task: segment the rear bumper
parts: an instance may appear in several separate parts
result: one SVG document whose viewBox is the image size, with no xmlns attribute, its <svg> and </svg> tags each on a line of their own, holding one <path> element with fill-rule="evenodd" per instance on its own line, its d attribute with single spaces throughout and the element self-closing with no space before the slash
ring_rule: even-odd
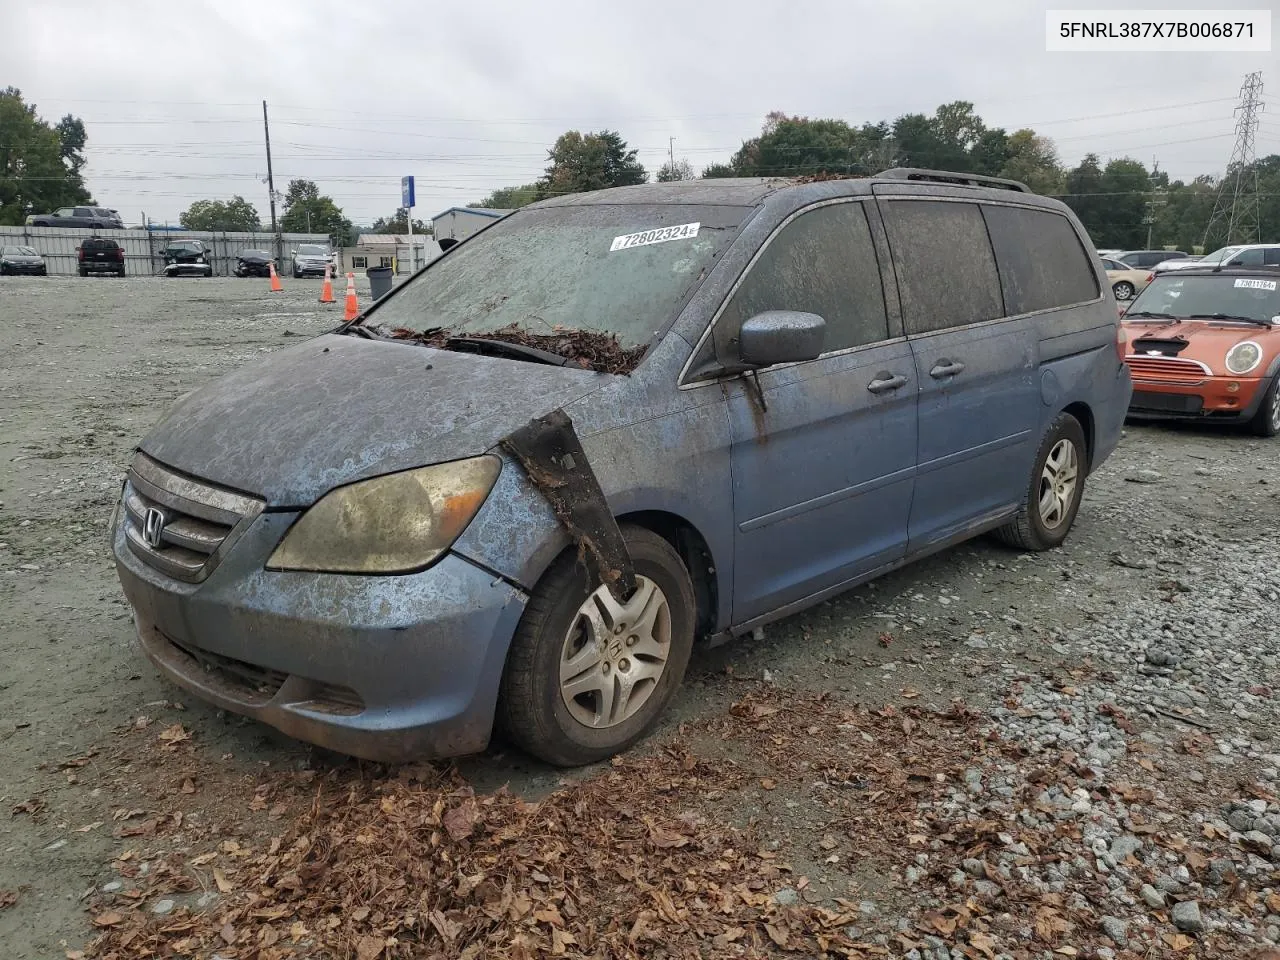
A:
<svg viewBox="0 0 1280 960">
<path fill-rule="evenodd" d="M 268 514 L 259 517 L 204 582 L 175 582 L 146 564 L 130 548 L 118 519 L 112 534 L 118 576 L 132 608 L 142 651 L 167 678 L 196 696 L 229 711 L 255 718 L 293 737 L 357 757 L 386 762 L 454 756 L 483 751 L 489 740 L 506 651 L 525 605 L 526 594 L 453 553 L 426 571 L 406 576 L 368 577 L 265 571 L 263 562 L 296 515 Z"/>
<path fill-rule="evenodd" d="M 1222 377 L 1210 377 L 1195 385 L 1180 385 L 1137 380 L 1128 411 L 1129 418 L 1150 420 L 1159 419 L 1204 420 L 1231 422 L 1249 421 L 1254 416 L 1270 385 L 1272 378 Z"/>
</svg>

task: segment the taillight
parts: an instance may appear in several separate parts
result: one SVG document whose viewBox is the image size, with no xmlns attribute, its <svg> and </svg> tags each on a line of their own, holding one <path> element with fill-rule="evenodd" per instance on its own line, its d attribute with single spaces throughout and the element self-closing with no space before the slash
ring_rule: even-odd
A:
<svg viewBox="0 0 1280 960">
<path fill-rule="evenodd" d="M 1149 273 L 1146 279 L 1146 282 L 1149 283 L 1154 280 L 1155 276 L 1154 270 L 1153 272 Z"/>
<path fill-rule="evenodd" d="M 84 252 L 83 248 L 77 248 L 77 253 L 79 261 L 84 259 Z"/>
<path fill-rule="evenodd" d="M 1115 347 L 1118 359 L 1122 364 L 1127 352 L 1127 336 L 1122 324 L 1117 323 L 1117 329 L 1115 343 Z"/>
</svg>

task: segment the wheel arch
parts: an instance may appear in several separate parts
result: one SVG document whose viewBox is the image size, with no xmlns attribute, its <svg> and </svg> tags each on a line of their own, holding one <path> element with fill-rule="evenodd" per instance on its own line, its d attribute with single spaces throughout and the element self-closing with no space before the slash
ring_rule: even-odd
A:
<svg viewBox="0 0 1280 960">
<path fill-rule="evenodd" d="M 1095 447 L 1095 422 L 1092 408 L 1086 403 L 1082 401 L 1077 401 L 1067 405 L 1061 412 L 1072 415 L 1080 424 L 1084 433 L 1086 448 L 1086 464 L 1090 470 L 1093 464 L 1093 455 Z"/>
<path fill-rule="evenodd" d="M 631 524 L 645 528 L 662 537 L 677 551 L 685 565 L 693 584 L 697 608 L 695 616 L 695 636 L 702 637 L 714 633 L 719 622 L 721 591 L 719 581 L 719 570 L 708 541 L 693 523 L 678 514 L 663 510 L 638 510 L 616 516 L 618 524 Z"/>
</svg>

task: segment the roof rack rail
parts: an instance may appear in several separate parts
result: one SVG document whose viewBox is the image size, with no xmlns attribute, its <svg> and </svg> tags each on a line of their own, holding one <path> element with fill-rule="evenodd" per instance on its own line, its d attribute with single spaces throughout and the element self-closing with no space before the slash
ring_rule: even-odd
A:
<svg viewBox="0 0 1280 960">
<path fill-rule="evenodd" d="M 919 168 L 902 167 L 882 171 L 874 176 L 879 179 L 892 179 L 946 183 L 971 186 L 990 187 L 1026 193 L 1033 193 L 1025 183 L 1009 179 L 966 173 L 961 173 Z"/>
</svg>

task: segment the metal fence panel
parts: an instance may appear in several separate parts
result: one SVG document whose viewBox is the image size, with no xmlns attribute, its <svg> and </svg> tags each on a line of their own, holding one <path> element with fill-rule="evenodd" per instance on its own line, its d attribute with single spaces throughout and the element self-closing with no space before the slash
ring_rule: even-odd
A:
<svg viewBox="0 0 1280 960">
<path fill-rule="evenodd" d="M 75 276 L 78 272 L 77 248 L 83 239 L 96 236 L 116 240 L 125 250 L 126 275 L 136 276 L 159 274 L 164 264 L 159 252 L 169 241 L 177 239 L 200 239 L 210 248 L 210 257 L 216 276 L 231 276 L 238 251 L 248 248 L 274 250 L 275 238 L 270 232 L 241 233 L 217 231 L 149 231 L 144 229 L 102 230 L 52 227 L 0 226 L 0 245 L 22 245 L 34 247 L 45 259 L 51 275 Z M 300 243 L 329 244 L 327 234 L 282 234 L 284 259 L 288 261 L 290 249 Z"/>
</svg>

